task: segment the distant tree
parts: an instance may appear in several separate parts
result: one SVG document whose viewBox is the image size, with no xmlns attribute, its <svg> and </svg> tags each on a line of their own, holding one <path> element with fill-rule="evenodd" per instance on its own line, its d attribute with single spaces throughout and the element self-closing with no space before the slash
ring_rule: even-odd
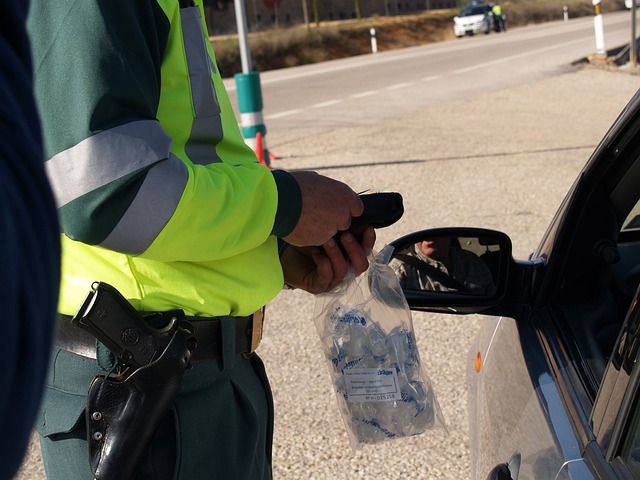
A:
<svg viewBox="0 0 640 480">
<path fill-rule="evenodd" d="M 359 0 L 355 0 L 355 10 L 357 20 L 362 18 L 361 5 L 361 1 Z"/>
<path fill-rule="evenodd" d="M 313 9 L 314 21 L 316 25 L 316 27 L 319 27 L 320 20 L 319 17 L 319 13 L 318 0 L 313 0 Z"/>
</svg>

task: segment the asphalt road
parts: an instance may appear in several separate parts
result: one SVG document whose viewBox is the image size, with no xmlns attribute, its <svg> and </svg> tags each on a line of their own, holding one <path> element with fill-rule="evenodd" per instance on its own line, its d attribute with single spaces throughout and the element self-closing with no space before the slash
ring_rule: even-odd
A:
<svg viewBox="0 0 640 480">
<path fill-rule="evenodd" d="M 480 226 L 505 231 L 514 242 L 514 257 L 525 258 L 536 246 L 568 188 L 604 133 L 640 85 L 640 76 L 626 70 L 613 72 L 590 68 L 574 70 L 564 64 L 554 64 L 554 73 L 522 80 L 518 84 L 460 98 L 450 98 L 411 110 L 393 110 L 394 101 L 385 102 L 385 111 L 363 123 L 340 122 L 340 115 L 347 117 L 359 104 L 332 105 L 330 110 L 314 109 L 315 122 L 306 125 L 303 131 L 269 126 L 269 146 L 280 159 L 272 165 L 277 168 L 314 170 L 349 183 L 355 190 L 398 191 L 404 195 L 406 212 L 401 222 L 378 232 L 378 247 L 400 236 L 419 229 L 444 226 Z M 274 478 L 281 480 L 318 479 L 469 479 L 469 462 L 466 384 L 466 365 L 472 353 L 468 349 L 483 317 L 417 314 L 413 317 L 419 349 L 447 422 L 448 431 L 437 430 L 415 437 L 368 447 L 352 453 L 339 413 L 313 321 L 314 297 L 299 291 L 283 291 L 268 307 L 264 339 L 258 351 L 265 361 L 272 383 L 276 407 L 276 425 L 274 451 Z M 35 442 L 17 479 L 44 479 Z M 486 41 L 483 36 L 459 41 L 475 40 Z"/>
<path fill-rule="evenodd" d="M 571 62 L 596 52 L 593 17 L 582 17 L 565 22 L 561 21 L 510 30 L 502 34 L 479 35 L 427 45 L 360 56 L 329 62 L 261 73 L 262 94 L 264 101 L 264 115 L 268 139 L 271 132 L 286 130 L 297 136 L 317 127 L 342 128 L 375 124 L 381 120 L 412 113 L 447 102 L 463 99 L 548 77 L 569 70 Z M 605 47 L 610 49 L 630 41 L 630 12 L 622 11 L 604 15 Z M 233 104 L 237 105 L 234 79 L 225 81 Z"/>
</svg>

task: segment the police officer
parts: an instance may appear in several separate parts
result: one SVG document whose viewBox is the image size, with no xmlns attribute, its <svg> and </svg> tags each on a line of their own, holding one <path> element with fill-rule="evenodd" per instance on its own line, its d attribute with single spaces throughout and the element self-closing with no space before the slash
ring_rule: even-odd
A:
<svg viewBox="0 0 640 480">
<path fill-rule="evenodd" d="M 506 28 L 503 15 L 502 13 L 502 9 L 500 4 L 495 4 L 492 8 L 492 12 L 494 17 L 494 21 L 495 27 L 496 32 L 502 32 L 506 31 Z"/>
<path fill-rule="evenodd" d="M 137 479 L 270 479 L 273 414 L 272 397 L 262 363 L 255 353 L 255 332 L 261 328 L 260 311 L 286 284 L 315 293 L 327 291 L 342 281 L 350 262 L 357 274 L 367 269 L 366 253 L 376 241 L 373 229 L 367 227 L 358 238 L 347 232 L 334 239 L 336 232 L 349 230 L 351 219 L 364 211 L 359 197 L 345 184 L 312 172 L 271 171 L 260 165 L 242 137 L 217 68 L 204 21 L 202 3 L 173 0 L 104 1 L 90 0 L 79 2 L 37 2 L 32 8 L 29 27 L 34 47 L 36 90 L 44 127 L 46 169 L 53 186 L 64 233 L 58 335 L 38 425 L 44 464 L 49 479 L 94 478 L 87 459 L 87 431 L 90 445 L 102 445 L 104 432 L 93 430 L 92 421 L 100 422 L 104 412 L 84 412 L 88 386 L 97 374 L 109 375 L 114 365 L 111 353 L 70 323 L 95 280 L 112 285 L 141 313 L 183 310 L 194 327 L 197 344 L 192 365 L 182 379 L 181 390 L 161 423 L 151 426 L 153 435 L 136 467 Z M 124 433 L 134 435 L 141 426 Z"/>
</svg>

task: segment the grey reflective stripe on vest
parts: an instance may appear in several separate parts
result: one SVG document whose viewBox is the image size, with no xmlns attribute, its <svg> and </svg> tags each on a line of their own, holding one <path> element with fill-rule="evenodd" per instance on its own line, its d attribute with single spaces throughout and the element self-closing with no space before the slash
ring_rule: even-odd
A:
<svg viewBox="0 0 640 480">
<path fill-rule="evenodd" d="M 171 140 L 156 120 L 144 120 L 121 125 L 94 135 L 84 140 L 75 146 L 56 155 L 47 161 L 45 165 L 55 195 L 58 208 L 98 188 L 168 157 Z"/>
<path fill-rule="evenodd" d="M 134 200 L 111 233 L 99 246 L 133 255 L 143 253 L 151 244 L 172 216 L 181 198 L 188 179 L 188 173 L 185 165 L 176 155 L 170 154 L 168 160 L 160 162 L 149 170 L 143 183 Z"/>
<path fill-rule="evenodd" d="M 141 254 L 148 248 L 175 212 L 188 180 L 188 172 L 184 163 L 169 151 L 171 141 L 160 124 L 154 120 L 132 122 L 104 131 L 86 139 L 77 145 L 51 158 L 45 165 L 55 193 L 57 205 L 61 207 L 82 196 L 134 172 L 150 167 L 146 173 L 145 178 L 133 201 L 110 234 L 100 245 L 106 248 L 130 254 Z"/>
<path fill-rule="evenodd" d="M 194 111 L 195 115 L 190 136 L 185 146 L 185 151 L 192 162 L 196 164 L 208 164 L 222 161 L 217 154 L 215 146 L 222 140 L 223 136 L 220 108 L 211 76 L 215 68 L 206 48 L 206 39 L 202 26 L 201 12 L 198 7 L 180 8 L 185 51 L 189 72 Z"/>
</svg>

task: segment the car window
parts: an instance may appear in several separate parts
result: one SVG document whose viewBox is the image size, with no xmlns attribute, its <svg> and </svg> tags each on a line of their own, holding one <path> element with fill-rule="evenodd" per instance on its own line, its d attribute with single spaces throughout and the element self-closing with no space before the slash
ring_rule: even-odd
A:
<svg viewBox="0 0 640 480">
<path fill-rule="evenodd" d="M 629 232 L 640 231 L 640 200 L 632 210 L 623 223 L 622 232 Z"/>
<path fill-rule="evenodd" d="M 471 7 L 467 7 L 462 10 L 460 14 L 460 16 L 465 17 L 463 16 L 484 15 L 487 10 L 488 9 L 484 6 L 475 6 Z"/>
</svg>

